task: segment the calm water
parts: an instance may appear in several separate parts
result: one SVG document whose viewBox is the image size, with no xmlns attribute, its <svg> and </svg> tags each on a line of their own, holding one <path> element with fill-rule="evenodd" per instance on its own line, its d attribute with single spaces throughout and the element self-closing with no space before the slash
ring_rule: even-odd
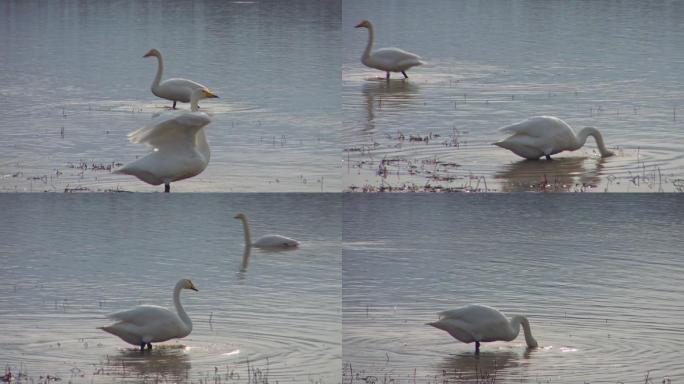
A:
<svg viewBox="0 0 684 384">
<path fill-rule="evenodd" d="M 570 191 L 680 191 L 684 183 L 684 28 L 684 4 L 677 1 L 630 1 L 608 2 L 551 1 L 481 2 L 432 0 L 427 3 L 408 1 L 368 1 L 351 0 L 343 2 L 342 29 L 344 45 L 342 94 L 345 156 L 344 188 L 361 187 L 429 185 L 458 189 L 508 191 L 545 190 Z M 557 115 L 574 127 L 595 126 L 602 132 L 608 146 L 617 150 L 618 155 L 601 161 L 591 138 L 581 150 L 558 155 L 557 163 L 527 162 L 508 151 L 490 144 L 504 137 L 495 130 L 534 115 Z M 400 74 L 388 83 L 377 78 L 385 73 L 362 66 L 359 59 L 367 41 L 367 30 L 353 28 L 363 18 L 374 22 L 376 47 L 397 46 L 420 55 L 429 63 L 409 70 L 409 81 L 400 80 Z M 429 141 L 410 141 L 411 136 Z"/>
<path fill-rule="evenodd" d="M 45 375 L 99 382 L 152 380 L 168 382 L 208 380 L 240 383 L 247 382 L 247 366 L 267 371 L 270 382 L 340 383 L 341 360 L 340 289 L 340 195 L 321 194 L 189 195 L 138 195 L 132 196 L 110 195 L 67 196 L 16 194 L 0 198 L 0 262 L 3 267 L 3 283 L 0 289 L 0 362 L 16 374 L 21 371 L 35 380 Z M 104 315 L 142 303 L 172 306 L 172 288 L 180 277 L 191 278 L 200 292 L 184 290 L 180 298 L 195 327 L 187 338 L 160 344 L 149 354 L 143 354 L 117 338 L 94 328 L 109 323 Z M 280 233 L 303 241 L 300 249 L 286 252 L 252 251 L 246 270 L 241 272 L 244 242 L 241 223 L 231 217 L 242 210 L 251 216 L 253 234 Z"/>
<path fill-rule="evenodd" d="M 366 376 L 395 379 L 402 383 L 424 382 L 490 382 L 482 378 L 496 376 L 496 383 L 617 383 L 643 383 L 648 372 L 653 382 L 684 380 L 683 354 L 684 338 L 684 289 L 680 281 L 684 270 L 682 234 L 684 199 L 677 195 L 651 197 L 647 195 L 496 195 L 344 195 L 343 306 L 343 360 L 346 366 L 344 382 L 362 383 Z M 474 346 L 458 342 L 444 332 L 424 324 L 437 319 L 436 312 L 470 303 L 488 304 L 510 314 L 527 315 L 540 348 L 528 352 L 522 334 L 513 342 L 483 343 L 480 359 L 473 358 Z"/>
<path fill-rule="evenodd" d="M 206 130 L 212 153 L 210 165 L 199 177 L 173 185 L 175 191 L 340 191 L 341 183 L 339 175 L 340 79 L 341 48 L 339 1 L 238 1 L 207 0 L 151 2 L 126 1 L 106 2 L 99 1 L 46 3 L 19 1 L 2 2 L 0 9 L 0 149 L 0 191 L 54 191 L 82 187 L 91 190 L 122 189 L 136 191 L 155 191 L 161 188 L 149 186 L 130 176 L 114 175 L 97 167 L 129 162 L 149 152 L 146 147 L 128 143 L 125 134 L 147 123 L 153 114 L 172 104 L 153 95 L 149 89 L 157 68 L 156 59 L 141 57 L 152 47 L 163 53 L 166 77 L 186 77 L 209 86 L 221 98 L 199 103 L 215 119 Z"/>
</svg>

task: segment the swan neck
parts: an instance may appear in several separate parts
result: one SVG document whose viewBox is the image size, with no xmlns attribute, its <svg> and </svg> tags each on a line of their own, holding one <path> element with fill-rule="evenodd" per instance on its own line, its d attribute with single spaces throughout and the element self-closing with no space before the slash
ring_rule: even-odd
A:
<svg viewBox="0 0 684 384">
<path fill-rule="evenodd" d="M 604 157 L 612 155 L 612 152 L 607 149 L 604 141 L 600 132 L 596 128 L 590 127 L 586 127 L 581 130 L 577 136 L 578 138 L 578 148 L 584 145 L 588 136 L 592 136 L 595 140 L 600 153 L 602 157 Z"/>
<path fill-rule="evenodd" d="M 374 40 L 374 34 L 372 25 L 367 26 L 368 32 L 368 39 L 367 44 L 362 56 L 362 60 L 366 60 L 369 58 L 372 48 Z"/>
<path fill-rule="evenodd" d="M 512 330 L 513 336 L 511 340 L 518 336 L 519 332 L 520 326 L 522 326 L 526 342 L 529 347 L 537 347 L 537 341 L 533 337 L 531 332 L 531 328 L 528 320 L 523 316 L 513 316 L 510 322 Z"/>
<path fill-rule="evenodd" d="M 179 317 L 186 327 L 187 327 L 188 333 L 192 330 L 192 323 L 190 319 L 180 302 L 180 293 L 182 289 L 183 282 L 181 281 L 177 283 L 174 289 L 173 298 L 175 308 Z"/>
<path fill-rule="evenodd" d="M 163 61 L 161 55 L 158 55 L 154 57 L 156 57 L 158 62 L 158 67 L 156 75 L 154 79 L 151 87 L 153 91 L 157 89 L 158 88 L 161 81 L 162 76 L 163 72 Z"/>
<path fill-rule="evenodd" d="M 204 130 L 204 128 L 200 128 L 196 135 L 196 145 L 204 156 L 205 157 L 207 162 L 210 160 L 210 151 L 209 147 Z"/>
<path fill-rule="evenodd" d="M 190 108 L 192 112 L 197 112 L 199 109 L 198 103 L 200 99 L 200 95 L 201 95 L 203 91 L 201 90 L 196 90 L 191 94 L 190 101 Z"/>
<path fill-rule="evenodd" d="M 250 248 L 252 244 L 251 241 L 251 237 L 249 225 L 246 217 L 242 217 L 241 219 L 243 224 L 244 234 L 245 248 Z"/>
</svg>

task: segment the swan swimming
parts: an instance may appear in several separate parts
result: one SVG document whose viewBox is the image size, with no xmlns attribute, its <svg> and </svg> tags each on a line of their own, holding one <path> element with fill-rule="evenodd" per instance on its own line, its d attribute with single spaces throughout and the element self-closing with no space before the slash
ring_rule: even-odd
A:
<svg viewBox="0 0 684 384">
<path fill-rule="evenodd" d="M 208 165 L 210 158 L 210 151 L 203 128 L 211 122 L 210 116 L 202 112 L 197 112 L 199 96 L 210 97 L 218 97 L 203 89 L 193 91 L 191 102 L 191 112 L 181 111 L 170 111 L 161 114 L 152 124 L 134 131 L 128 134 L 129 141 L 133 143 L 144 143 L 154 148 L 151 153 L 114 171 L 114 173 L 131 175 L 151 185 L 165 184 L 165 192 L 170 192 L 170 183 L 195 176 L 202 172 Z"/>
<path fill-rule="evenodd" d="M 205 95 L 201 94 L 199 99 L 212 96 L 203 96 L 215 94 L 210 89 L 203 85 L 187 79 L 179 78 L 173 78 L 161 81 L 163 70 L 163 61 L 161 53 L 155 49 L 151 49 L 142 57 L 156 57 L 158 61 L 158 67 L 156 75 L 151 86 L 151 90 L 153 94 L 159 97 L 173 101 L 172 109 L 176 109 L 176 102 L 191 102 L 191 97 L 194 90 L 202 90 L 206 91 Z"/>
<path fill-rule="evenodd" d="M 235 219 L 240 219 L 243 223 L 245 246 L 248 248 L 252 246 L 260 248 L 295 248 L 300 244 L 297 240 L 276 234 L 265 235 L 259 238 L 253 243 L 251 241 L 250 230 L 247 217 L 244 213 L 239 213 L 234 216 Z"/>
<path fill-rule="evenodd" d="M 499 131 L 512 135 L 493 144 L 509 150 L 526 159 L 535 160 L 545 155 L 547 160 L 551 160 L 550 156 L 563 151 L 573 151 L 582 147 L 585 143 L 588 136 L 592 136 L 596 141 L 601 157 L 608 157 L 615 154 L 606 148 L 602 136 L 598 130 L 592 127 L 587 127 L 583 129 L 576 135 L 570 126 L 559 118 L 548 116 L 536 116 L 506 127 L 500 128 Z"/>
<path fill-rule="evenodd" d="M 401 72 L 405 78 L 408 78 L 405 71 L 412 67 L 424 64 L 420 56 L 397 48 L 384 48 L 372 50 L 374 39 L 373 27 L 370 21 L 364 20 L 354 27 L 357 28 L 368 28 L 368 42 L 361 58 L 362 63 L 369 67 L 381 70 L 386 72 L 386 79 L 389 80 L 390 76 L 390 72 Z"/>
<path fill-rule="evenodd" d="M 152 350 L 152 344 L 169 340 L 175 338 L 182 338 L 190 334 L 192 330 L 192 323 L 182 306 L 180 302 L 180 293 L 183 288 L 198 291 L 190 279 L 180 279 L 174 288 L 173 297 L 176 313 L 163 307 L 151 305 L 141 305 L 130 309 L 117 312 L 106 315 L 109 319 L 117 321 L 113 324 L 97 328 L 119 337 L 124 341 L 133 345 L 140 346 L 141 352 L 146 347 Z"/>
<path fill-rule="evenodd" d="M 512 341 L 518 336 L 520 327 L 522 324 L 526 342 L 529 348 L 535 348 L 539 345 L 532 336 L 530 326 L 526 317 L 517 315 L 511 317 L 510 321 L 499 311 L 488 306 L 472 304 L 460 308 L 439 313 L 439 321 L 426 324 L 445 331 L 458 340 L 465 343 L 476 343 L 475 353 L 479 355 L 480 342 L 488 342 L 500 340 L 505 341 Z"/>
</svg>

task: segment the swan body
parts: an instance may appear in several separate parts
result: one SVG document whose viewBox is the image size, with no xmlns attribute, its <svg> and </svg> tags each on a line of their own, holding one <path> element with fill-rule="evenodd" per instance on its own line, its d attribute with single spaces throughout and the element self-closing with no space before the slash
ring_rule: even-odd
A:
<svg viewBox="0 0 684 384">
<path fill-rule="evenodd" d="M 412 67 L 424 64 L 420 56 L 403 50 L 398 48 L 384 48 L 373 50 L 374 35 L 372 24 L 367 19 L 355 26 L 355 28 L 367 28 L 369 33 L 368 42 L 361 59 L 362 63 L 369 67 L 381 70 L 386 72 L 386 79 L 390 79 L 390 72 L 400 72 L 407 78 L 405 71 Z"/>
<path fill-rule="evenodd" d="M 165 192 L 170 192 L 170 183 L 195 176 L 202 172 L 208 165 L 210 158 L 210 151 L 203 128 L 211 122 L 210 116 L 202 112 L 197 112 L 197 103 L 199 94 L 207 94 L 204 90 L 194 91 L 191 106 L 192 112 L 180 111 L 171 111 L 161 114 L 149 125 L 127 134 L 130 142 L 147 144 L 154 149 L 151 153 L 114 171 L 115 173 L 131 175 L 151 185 L 165 184 Z"/>
<path fill-rule="evenodd" d="M 162 81 L 163 69 L 163 61 L 161 53 L 155 49 L 151 49 L 142 57 L 156 57 L 158 61 L 158 67 L 156 75 L 151 86 L 151 90 L 153 94 L 159 97 L 173 101 L 172 109 L 176 109 L 176 102 L 191 102 L 191 97 L 194 91 L 201 90 L 206 91 L 205 95 L 209 94 L 213 95 L 213 92 L 203 85 L 188 79 L 178 78 L 173 78 Z M 205 96 L 201 95 L 200 99 L 211 96 Z"/>
<path fill-rule="evenodd" d="M 243 213 L 239 213 L 233 217 L 241 220 L 243 224 L 245 243 L 246 247 L 271 248 L 280 249 L 293 248 L 299 246 L 299 242 L 291 238 L 280 235 L 274 234 L 265 235 L 259 238 L 253 243 L 251 241 L 251 236 L 247 216 Z"/>
<path fill-rule="evenodd" d="M 514 316 L 509 320 L 499 311 L 488 306 L 472 304 L 460 308 L 439 313 L 439 320 L 428 324 L 434 327 L 445 331 L 458 340 L 465 343 L 476 342 L 476 354 L 479 354 L 480 342 L 505 341 L 512 341 L 517 337 L 521 326 L 523 327 L 526 342 L 529 348 L 536 348 L 539 343 L 532 337 L 531 330 L 528 320 L 523 316 Z"/>
<path fill-rule="evenodd" d="M 192 323 L 180 303 L 180 290 L 185 289 L 198 290 L 189 279 L 180 279 L 174 288 L 173 299 L 176 311 L 175 312 L 163 307 L 150 305 L 141 305 L 130 309 L 116 312 L 106 316 L 116 322 L 110 325 L 97 328 L 119 337 L 127 343 L 138 346 L 143 350 L 145 345 L 152 350 L 152 343 L 162 342 L 175 338 L 182 338 L 190 334 L 192 330 Z"/>
<path fill-rule="evenodd" d="M 570 126 L 559 118 L 548 116 L 536 116 L 498 130 L 510 134 L 510 136 L 493 144 L 507 149 L 524 158 L 534 160 L 544 157 L 550 160 L 550 156 L 563 151 L 573 151 L 582 147 L 585 143 L 588 136 L 594 137 L 602 157 L 612 156 L 614 153 L 606 148 L 602 136 L 598 130 L 592 127 L 587 127 L 583 129 L 576 135 Z"/>
</svg>

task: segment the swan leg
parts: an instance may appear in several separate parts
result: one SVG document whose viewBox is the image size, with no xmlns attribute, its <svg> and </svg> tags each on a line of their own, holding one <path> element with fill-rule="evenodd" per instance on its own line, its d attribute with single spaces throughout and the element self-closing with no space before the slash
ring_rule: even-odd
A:
<svg viewBox="0 0 684 384">
<path fill-rule="evenodd" d="M 165 193 L 169 193 L 170 191 L 170 182 L 169 184 L 168 182 L 164 184 L 165 189 L 164 190 Z"/>
<path fill-rule="evenodd" d="M 545 154 L 546 160 L 551 160 L 553 159 L 549 156 L 551 155 L 546 155 Z"/>
<path fill-rule="evenodd" d="M 390 79 L 390 73 L 388 70 L 386 73 L 386 80 L 389 81 Z"/>
<path fill-rule="evenodd" d="M 147 349 L 152 350 L 152 344 L 151 343 L 147 343 Z"/>
<path fill-rule="evenodd" d="M 176 109 L 176 102 L 174 99 L 172 109 Z"/>
<path fill-rule="evenodd" d="M 406 80 L 407 78 L 408 80 L 408 77 L 406 73 L 404 72 L 406 71 L 401 71 L 401 72 Z"/>
<path fill-rule="evenodd" d="M 478 355 L 479 355 L 480 351 L 480 342 L 478 341 L 476 341 L 476 347 L 475 354 Z"/>
<path fill-rule="evenodd" d="M 141 342 L 140 346 L 140 350 L 141 352 L 145 350 L 144 349 L 146 344 L 143 340 L 143 342 Z"/>
</svg>

